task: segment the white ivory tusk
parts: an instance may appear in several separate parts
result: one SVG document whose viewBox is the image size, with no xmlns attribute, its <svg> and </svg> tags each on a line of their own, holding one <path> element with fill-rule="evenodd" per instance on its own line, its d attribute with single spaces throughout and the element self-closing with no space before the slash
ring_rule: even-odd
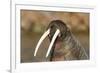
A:
<svg viewBox="0 0 100 73">
<path fill-rule="evenodd" d="M 60 31 L 61 30 L 57 29 L 53 37 L 49 47 L 47 52 L 46 55 L 47 58 L 50 52 L 50 50 L 51 50 L 55 40 L 56 40 L 57 37 L 60 32 Z"/>
<path fill-rule="evenodd" d="M 50 29 L 48 29 L 41 37 L 35 49 L 34 56 L 36 56 L 38 49 L 42 42 L 50 32 Z"/>
</svg>

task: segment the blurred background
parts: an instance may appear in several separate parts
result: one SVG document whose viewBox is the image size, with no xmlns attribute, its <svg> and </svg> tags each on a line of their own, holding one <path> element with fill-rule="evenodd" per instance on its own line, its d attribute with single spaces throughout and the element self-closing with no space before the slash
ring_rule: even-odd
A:
<svg viewBox="0 0 100 73">
<path fill-rule="evenodd" d="M 25 63 L 27 62 L 48 61 L 49 61 L 49 57 L 48 59 L 45 59 L 45 55 L 47 51 L 47 49 L 50 43 L 48 37 L 47 37 L 41 45 L 37 53 L 37 57 L 32 56 L 34 55 L 34 51 L 37 44 L 40 38 L 45 31 L 47 27 L 52 20 L 62 20 L 65 24 L 66 22 L 67 27 L 68 25 L 69 27 L 74 35 L 75 35 L 76 39 L 82 44 L 86 51 L 89 56 L 89 13 L 71 12 L 62 12 L 58 11 L 60 12 L 52 11 L 43 11 L 27 10 L 21 10 L 21 62 Z"/>
</svg>

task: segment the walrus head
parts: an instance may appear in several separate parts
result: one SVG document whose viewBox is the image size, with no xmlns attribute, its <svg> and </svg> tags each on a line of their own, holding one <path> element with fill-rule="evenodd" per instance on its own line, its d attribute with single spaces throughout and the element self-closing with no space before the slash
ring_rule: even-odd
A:
<svg viewBox="0 0 100 73">
<path fill-rule="evenodd" d="M 54 20 L 52 21 L 51 21 L 47 28 L 46 32 L 43 34 L 38 43 L 35 50 L 34 56 L 36 56 L 37 51 L 40 45 L 44 39 L 48 36 L 49 36 L 50 42 L 51 42 L 47 52 L 46 56 L 47 58 L 53 46 L 56 46 L 54 47 L 59 48 L 60 47 L 60 43 L 63 42 L 64 39 L 67 38 L 68 35 L 70 35 L 70 29 L 69 29 L 67 25 L 66 27 L 66 24 L 60 20 Z"/>
<path fill-rule="evenodd" d="M 51 41 L 51 39 L 52 39 L 57 29 L 59 29 L 60 33 L 58 34 L 58 38 L 62 40 L 64 40 L 68 35 L 69 33 L 70 35 L 70 30 L 68 26 L 63 22 L 60 20 L 53 20 L 55 21 L 51 21 L 47 28 L 47 30 L 50 29 L 49 37 Z"/>
</svg>

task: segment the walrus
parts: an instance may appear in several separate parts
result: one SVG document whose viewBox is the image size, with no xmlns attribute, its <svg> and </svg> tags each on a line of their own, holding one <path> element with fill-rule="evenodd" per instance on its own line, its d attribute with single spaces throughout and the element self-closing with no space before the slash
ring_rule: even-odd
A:
<svg viewBox="0 0 100 73">
<path fill-rule="evenodd" d="M 38 48 L 40 45 L 44 38 L 46 38 L 46 36 L 48 36 L 51 43 L 48 49 L 46 56 L 47 59 L 48 55 L 50 56 L 50 61 L 61 61 L 76 60 L 85 60 L 89 59 L 89 57 L 86 52 L 84 48 L 81 44 L 75 37 L 69 28 L 63 21 L 59 20 L 54 20 L 50 22 L 48 26 L 46 31 L 41 38 L 37 46 L 34 54 L 35 57 L 38 49 Z"/>
<path fill-rule="evenodd" d="M 51 22 L 47 28 L 47 29 L 51 29 L 50 32 L 50 34 L 48 35 L 51 42 L 51 38 L 52 39 L 54 34 L 57 28 L 58 29 L 60 30 L 60 33 L 57 37 L 53 46 L 51 53 L 51 61 L 60 60 L 84 60 L 88 59 L 88 56 L 84 48 L 83 47 L 75 37 L 71 31 L 68 27 L 67 25 L 66 27 L 66 24 L 60 20 L 55 20 Z"/>
</svg>

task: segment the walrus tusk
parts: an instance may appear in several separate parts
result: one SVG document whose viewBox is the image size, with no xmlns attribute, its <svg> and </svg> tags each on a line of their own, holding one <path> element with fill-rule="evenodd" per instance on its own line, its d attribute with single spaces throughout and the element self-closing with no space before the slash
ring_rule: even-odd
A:
<svg viewBox="0 0 100 73">
<path fill-rule="evenodd" d="M 50 32 L 50 29 L 48 29 L 41 37 L 35 49 L 34 56 L 36 56 L 38 49 L 42 42 Z"/>
<path fill-rule="evenodd" d="M 47 58 L 51 50 L 55 40 L 56 40 L 57 37 L 60 32 L 60 31 L 61 30 L 57 29 L 53 37 L 49 47 L 47 52 L 46 55 Z"/>
<path fill-rule="evenodd" d="M 49 28 L 41 37 L 35 49 L 34 56 L 36 56 L 38 49 L 42 42 L 46 37 L 48 34 L 49 36 L 50 30 Z M 57 37 L 60 32 L 60 31 L 61 30 L 57 29 L 53 37 L 49 47 L 47 52 L 46 55 L 47 58 L 51 50 L 55 40 L 56 40 Z"/>
</svg>

